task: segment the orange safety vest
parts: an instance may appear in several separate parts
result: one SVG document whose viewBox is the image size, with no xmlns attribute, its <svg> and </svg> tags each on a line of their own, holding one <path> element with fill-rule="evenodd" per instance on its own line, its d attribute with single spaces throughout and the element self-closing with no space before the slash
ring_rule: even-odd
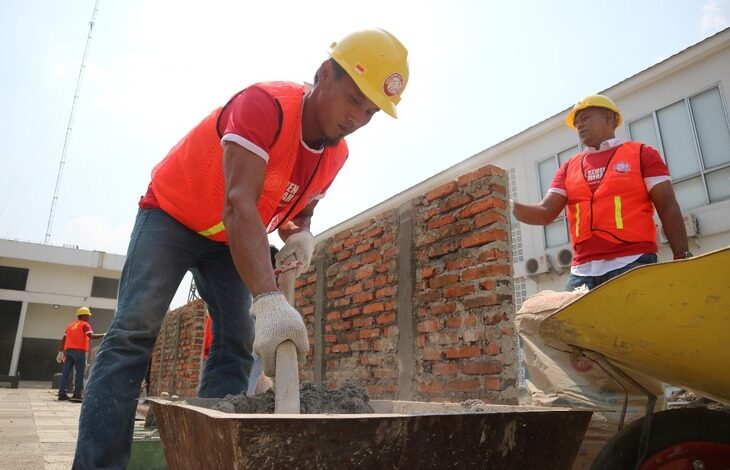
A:
<svg viewBox="0 0 730 470">
<path fill-rule="evenodd" d="M 85 351 L 89 351 L 89 338 L 84 330 L 84 326 L 87 322 L 79 320 L 75 320 L 66 328 L 65 335 L 64 350 L 73 349 Z"/>
<path fill-rule="evenodd" d="M 569 161 L 566 172 L 567 208 L 570 236 L 573 246 L 596 235 L 614 243 L 656 242 L 656 227 L 653 219 L 654 207 L 645 185 L 641 169 L 641 153 L 643 144 L 636 142 L 626 142 L 617 148 L 607 163 L 604 173 L 595 192 L 592 192 L 584 175 L 583 164 L 584 155 Z"/>
<path fill-rule="evenodd" d="M 162 210 L 187 227 L 215 241 L 228 242 L 222 219 L 225 197 L 221 137 L 218 128 L 218 122 L 225 106 L 215 110 L 185 136 L 152 171 L 152 188 Z M 348 156 L 347 146 L 343 138 L 337 146 L 326 146 L 314 173 L 299 197 L 290 202 L 284 212 L 285 216 L 272 223 L 273 217 L 289 183 L 290 177 L 294 168 L 301 140 L 302 105 L 306 89 L 303 85 L 286 82 L 268 82 L 252 85 L 262 88 L 274 97 L 281 109 L 281 125 L 275 141 L 269 151 L 269 160 L 266 167 L 263 186 L 257 205 L 261 220 L 268 232 L 272 232 L 280 225 L 294 218 L 318 195 L 332 182 Z"/>
</svg>

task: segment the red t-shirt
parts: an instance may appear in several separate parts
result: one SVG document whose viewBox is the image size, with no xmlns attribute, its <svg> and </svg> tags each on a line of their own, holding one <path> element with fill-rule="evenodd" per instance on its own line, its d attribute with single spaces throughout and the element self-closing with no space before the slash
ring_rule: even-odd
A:
<svg viewBox="0 0 730 470">
<path fill-rule="evenodd" d="M 274 98 L 268 92 L 257 86 L 252 86 L 235 96 L 224 110 L 219 120 L 219 133 L 222 137 L 220 142 L 233 142 L 252 152 L 268 162 L 269 157 L 268 153 L 275 140 L 280 128 L 280 109 Z M 312 149 L 300 139 L 297 157 L 289 183 L 270 224 L 275 225 L 280 218 L 286 216 L 286 211 L 296 202 L 296 198 L 302 194 L 304 187 L 308 184 L 316 169 L 324 148 Z M 160 208 L 150 184 L 146 194 L 140 199 L 139 208 Z M 314 199 L 321 199 L 326 189 Z"/>
<path fill-rule="evenodd" d="M 656 244 L 647 242 L 639 243 L 613 243 L 596 235 L 576 245 L 573 262 L 573 266 L 596 260 L 604 260 L 633 255 L 656 252 Z M 641 162 L 641 170 L 647 190 L 650 191 L 655 185 L 665 181 L 672 181 L 668 170 L 657 150 L 645 144 L 642 151 Z M 595 192 L 605 171 L 607 164 L 617 147 L 595 152 L 582 152 L 573 157 L 568 161 L 585 155 L 583 162 L 585 178 L 591 190 Z M 567 197 L 567 190 L 565 184 L 568 160 L 558 169 L 548 192 L 553 192 Z"/>
</svg>

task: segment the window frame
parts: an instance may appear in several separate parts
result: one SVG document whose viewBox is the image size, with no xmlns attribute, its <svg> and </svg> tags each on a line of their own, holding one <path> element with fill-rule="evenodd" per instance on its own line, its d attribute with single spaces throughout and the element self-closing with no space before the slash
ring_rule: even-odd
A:
<svg viewBox="0 0 730 470">
<path fill-rule="evenodd" d="M 570 243 L 569 227 L 567 221 L 567 215 L 564 208 L 559 215 L 549 224 L 542 226 L 542 244 L 544 250 L 558 248 Z M 545 157 L 540 159 L 535 162 L 535 173 L 537 176 L 537 187 L 540 192 L 540 201 L 546 196 L 542 194 L 542 183 L 540 175 L 540 164 L 551 159 L 556 163 L 556 172 L 562 164 L 559 159 L 559 155 L 573 148 L 577 148 L 577 151 L 570 158 L 584 150 L 583 147 L 582 142 L 578 141 L 577 145 L 572 145 L 552 153 Z M 562 219 L 563 227 L 565 231 L 567 242 L 554 246 L 548 246 L 547 241 L 547 227 Z"/>
<path fill-rule="evenodd" d="M 650 113 L 642 115 L 626 123 L 626 131 L 630 140 L 634 140 L 631 131 L 631 124 L 651 116 L 656 140 L 659 146 L 658 150 L 664 163 L 668 166 L 665 154 L 664 144 L 658 119 L 658 112 L 682 101 L 690 124 L 690 129 L 700 172 L 678 178 L 672 177 L 671 181 L 673 185 L 694 179 L 699 177 L 703 188 L 705 205 L 723 201 L 710 201 L 710 191 L 707 181 L 707 175 L 719 171 L 730 168 L 730 161 L 708 169 L 705 165 L 694 116 L 691 104 L 691 99 L 714 89 L 718 90 L 720 102 L 725 119 L 725 125 L 730 135 L 730 119 L 724 89 L 721 81 L 716 81 L 692 93 L 686 95 L 679 99 L 674 100 L 655 109 Z"/>
</svg>

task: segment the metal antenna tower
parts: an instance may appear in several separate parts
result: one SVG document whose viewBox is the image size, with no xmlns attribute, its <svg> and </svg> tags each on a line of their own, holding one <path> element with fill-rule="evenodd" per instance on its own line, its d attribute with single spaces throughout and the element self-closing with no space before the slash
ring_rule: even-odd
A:
<svg viewBox="0 0 730 470">
<path fill-rule="evenodd" d="M 89 24 L 89 30 L 85 46 L 73 100 L 61 156 L 52 202 L 45 235 L 44 244 L 48 244 L 50 239 L 55 209 L 58 199 L 61 180 L 66 158 L 77 102 L 79 97 L 79 93 L 85 69 L 85 64 L 89 47 L 92 37 L 93 28 L 98 10 L 99 0 L 96 0 L 91 20 Z"/>
</svg>

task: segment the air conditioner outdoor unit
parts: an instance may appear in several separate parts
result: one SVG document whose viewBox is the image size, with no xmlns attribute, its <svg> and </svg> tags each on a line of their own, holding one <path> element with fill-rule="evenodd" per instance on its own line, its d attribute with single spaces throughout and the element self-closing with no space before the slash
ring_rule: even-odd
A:
<svg viewBox="0 0 730 470">
<path fill-rule="evenodd" d="M 554 256 L 557 267 L 562 268 L 569 268 L 571 265 L 573 257 L 573 251 L 568 248 L 564 248 L 557 251 Z"/>
<path fill-rule="evenodd" d="M 524 263 L 525 275 L 532 276 L 548 272 L 549 266 L 547 260 L 546 255 L 542 255 L 527 259 Z"/>
<path fill-rule="evenodd" d="M 699 228 L 697 219 L 695 215 L 691 213 L 683 214 L 683 220 L 686 232 L 688 237 L 695 237 L 699 235 Z M 669 243 L 662 226 L 659 231 L 658 236 L 660 243 L 665 244 Z"/>
</svg>

